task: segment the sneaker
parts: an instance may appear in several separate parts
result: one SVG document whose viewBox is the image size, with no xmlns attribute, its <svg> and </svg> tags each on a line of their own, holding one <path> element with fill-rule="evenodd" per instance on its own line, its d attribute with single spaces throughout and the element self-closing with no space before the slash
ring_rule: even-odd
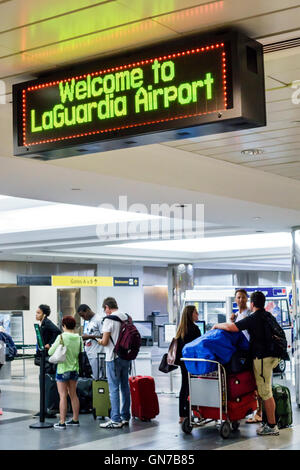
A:
<svg viewBox="0 0 300 470">
<path fill-rule="evenodd" d="M 129 420 L 122 420 L 122 425 L 124 426 L 128 426 L 129 424 Z"/>
<path fill-rule="evenodd" d="M 75 421 L 72 419 L 70 420 L 65 423 L 67 427 L 68 426 L 76 427 L 80 426 L 80 425 L 79 421 Z"/>
<path fill-rule="evenodd" d="M 98 426 L 101 428 L 113 429 L 116 428 L 122 428 L 123 424 L 122 422 L 118 422 L 108 421 L 105 423 L 103 423 Z"/>
<path fill-rule="evenodd" d="M 276 424 L 274 428 L 272 428 L 267 424 L 265 424 L 262 428 L 257 430 L 257 434 L 261 436 L 270 435 L 277 436 L 279 435 L 279 431 L 277 426 Z"/>
<path fill-rule="evenodd" d="M 63 430 L 67 429 L 66 428 L 66 423 L 61 423 L 59 422 L 53 425 L 54 429 Z"/>
</svg>

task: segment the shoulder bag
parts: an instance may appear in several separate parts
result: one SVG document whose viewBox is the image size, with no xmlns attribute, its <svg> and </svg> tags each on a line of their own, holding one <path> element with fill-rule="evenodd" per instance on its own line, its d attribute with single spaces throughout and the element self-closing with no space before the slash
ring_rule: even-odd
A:
<svg viewBox="0 0 300 470">
<path fill-rule="evenodd" d="M 53 364 L 57 364 L 65 362 L 67 349 L 63 341 L 62 335 L 60 335 L 60 342 L 55 351 L 49 358 L 49 362 Z"/>
</svg>

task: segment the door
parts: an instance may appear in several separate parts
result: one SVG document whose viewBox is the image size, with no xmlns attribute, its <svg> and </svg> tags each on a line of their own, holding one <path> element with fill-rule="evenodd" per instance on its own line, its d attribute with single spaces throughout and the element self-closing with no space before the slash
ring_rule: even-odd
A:
<svg viewBox="0 0 300 470">
<path fill-rule="evenodd" d="M 79 332 L 80 326 L 80 318 L 78 314 L 77 315 L 77 310 L 80 304 L 81 292 L 80 288 L 75 289 L 75 288 L 69 289 L 57 289 L 57 306 L 58 324 L 61 329 L 61 323 L 64 316 L 73 316 L 76 321 L 76 332 Z"/>
</svg>

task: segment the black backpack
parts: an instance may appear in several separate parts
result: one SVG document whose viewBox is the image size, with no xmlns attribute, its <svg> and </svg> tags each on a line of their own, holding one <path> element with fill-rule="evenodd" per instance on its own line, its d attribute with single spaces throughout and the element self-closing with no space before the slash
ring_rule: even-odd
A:
<svg viewBox="0 0 300 470">
<path fill-rule="evenodd" d="M 287 351 L 287 342 L 286 337 L 284 331 L 275 318 L 270 312 L 264 311 L 262 313 L 264 321 L 265 335 L 266 342 L 265 344 L 266 354 L 271 357 L 274 357 L 288 360 L 289 358 Z"/>
</svg>

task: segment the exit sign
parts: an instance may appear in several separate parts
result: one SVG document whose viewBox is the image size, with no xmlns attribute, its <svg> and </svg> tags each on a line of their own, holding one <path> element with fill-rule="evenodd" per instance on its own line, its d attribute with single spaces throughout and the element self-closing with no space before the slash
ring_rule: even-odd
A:
<svg viewBox="0 0 300 470">
<path fill-rule="evenodd" d="M 262 48 L 260 44 L 238 33 L 228 33 L 221 35 L 199 36 L 165 43 L 159 47 L 145 49 L 128 54 L 77 66 L 33 81 L 15 85 L 13 89 L 14 113 L 14 155 L 40 156 L 44 158 L 56 158 L 175 139 L 265 125 L 265 105 Z"/>
</svg>

